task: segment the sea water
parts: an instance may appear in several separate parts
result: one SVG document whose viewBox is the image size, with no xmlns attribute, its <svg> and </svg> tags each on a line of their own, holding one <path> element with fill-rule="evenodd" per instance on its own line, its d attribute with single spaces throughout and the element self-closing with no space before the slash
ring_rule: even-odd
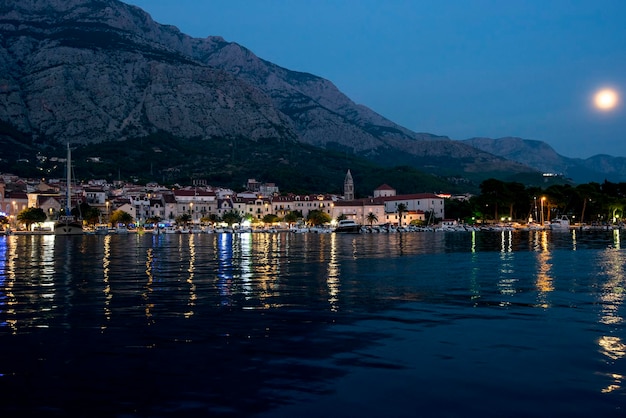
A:
<svg viewBox="0 0 626 418">
<path fill-rule="evenodd" d="M 273 233 L 152 235 L 18 236 L 0 237 L 0 416 L 223 417 L 551 417 L 626 416 L 626 335 L 624 327 L 626 284 L 622 231 L 520 232 L 430 232 L 358 235 Z"/>
</svg>

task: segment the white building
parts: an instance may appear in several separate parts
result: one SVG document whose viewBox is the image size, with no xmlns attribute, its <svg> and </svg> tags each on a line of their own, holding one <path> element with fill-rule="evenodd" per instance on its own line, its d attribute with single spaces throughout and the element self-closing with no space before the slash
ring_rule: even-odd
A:
<svg viewBox="0 0 626 418">
<path fill-rule="evenodd" d="M 346 201 L 348 200 L 339 200 L 335 202 L 332 211 L 331 217 L 335 220 L 340 216 L 343 215 L 348 219 L 354 220 L 357 223 L 364 225 L 369 225 L 368 216 L 370 213 L 374 214 L 377 220 L 373 225 L 381 224 L 386 222 L 385 209 L 384 202 L 379 199 L 369 198 Z"/>
<path fill-rule="evenodd" d="M 445 218 L 444 199 L 433 193 L 421 193 L 417 194 L 413 194 L 390 196 L 379 198 L 385 203 L 385 213 L 397 213 L 398 204 L 404 204 L 407 212 L 418 212 L 420 211 L 425 213 L 432 212 L 433 216 L 441 219 Z"/>
</svg>

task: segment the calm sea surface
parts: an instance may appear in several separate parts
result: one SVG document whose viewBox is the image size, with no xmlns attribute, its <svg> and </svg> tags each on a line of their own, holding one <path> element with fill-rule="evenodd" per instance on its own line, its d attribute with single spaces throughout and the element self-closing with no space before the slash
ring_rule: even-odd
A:
<svg viewBox="0 0 626 418">
<path fill-rule="evenodd" d="M 625 328 L 626 268 L 625 233 L 620 231 L 559 233 L 541 232 L 479 232 L 339 235 L 331 234 L 204 234 L 200 235 L 18 236 L 0 237 L 0 417 L 36 416 L 179 417 L 616 417 L 626 416 L 626 332 Z"/>
</svg>

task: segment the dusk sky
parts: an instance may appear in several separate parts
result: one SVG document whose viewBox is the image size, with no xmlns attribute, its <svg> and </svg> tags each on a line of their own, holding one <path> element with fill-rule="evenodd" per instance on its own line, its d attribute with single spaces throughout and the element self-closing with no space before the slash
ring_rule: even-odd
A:
<svg viewBox="0 0 626 418">
<path fill-rule="evenodd" d="M 248 48 L 259 57 L 291 70 L 307 72 L 328 79 L 354 101 L 413 131 L 444 135 L 454 139 L 513 136 L 545 141 L 563 156 L 584 158 L 600 154 L 626 157 L 626 2 L 622 0 L 516 0 L 444 0 L 440 1 L 376 0 L 126 0 L 130 4 L 141 7 L 160 23 L 173 25 L 192 37 L 219 36 Z M 610 87 L 617 96 L 605 95 L 601 101 L 607 109 L 601 110 L 594 105 L 594 92 Z"/>
</svg>

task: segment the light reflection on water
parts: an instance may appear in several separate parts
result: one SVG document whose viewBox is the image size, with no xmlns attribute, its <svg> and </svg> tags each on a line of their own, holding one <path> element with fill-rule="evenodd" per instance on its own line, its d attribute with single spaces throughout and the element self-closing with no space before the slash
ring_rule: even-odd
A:
<svg viewBox="0 0 626 418">
<path fill-rule="evenodd" d="M 626 393 L 622 383 L 626 374 L 624 334 L 625 254 L 620 248 L 620 232 L 555 234 L 545 231 L 522 233 L 507 231 L 499 233 L 427 233 L 353 236 L 329 234 L 244 234 L 89 236 L 80 237 L 20 236 L 0 237 L 0 346 L 5 346 L 0 366 L 0 390 L 19 398 L 29 396 L 25 388 L 45 389 L 25 378 L 46 363 L 52 372 L 42 382 L 68 376 L 82 383 L 89 372 L 109 383 L 108 400 L 93 394 L 95 404 L 107 402 L 113 416 L 128 413 L 125 405 L 135 405 L 134 416 L 171 416 L 190 411 L 181 406 L 168 413 L 172 402 L 199 404 L 208 411 L 237 416 L 266 411 L 280 417 L 280 405 L 319 404 L 318 408 L 345 408 L 340 400 L 330 401 L 327 393 L 342 393 L 342 382 L 354 375 L 362 376 L 351 390 L 367 393 L 366 382 L 377 377 L 414 381 L 415 387 L 389 393 L 389 415 L 401 416 L 401 409 L 421 391 L 431 393 L 434 386 L 420 380 L 423 375 L 447 387 L 446 396 L 459 396 L 456 402 L 446 403 L 449 414 L 463 413 L 461 393 L 471 393 L 477 405 L 484 403 L 501 412 L 517 411 L 515 391 L 523 391 L 532 416 L 549 416 L 563 412 L 560 400 L 574 393 L 589 408 L 575 409 L 568 416 L 580 416 L 592 409 L 614 416 Z M 121 393 L 130 384 L 150 386 L 154 373 L 162 373 L 173 383 L 143 406 Z M 243 379 L 247 382 L 247 404 L 225 394 Z M 62 380 L 50 405 L 64 404 L 73 383 Z M 224 368 L 219 381 L 206 378 L 208 359 Z M 432 399 L 420 399 L 427 412 L 441 394 L 433 393 Z M 55 372 L 55 362 L 74 365 L 64 373 Z M 190 380 L 203 389 L 175 389 Z M 499 403 L 479 389 L 498 390 Z M 472 376 L 471 391 L 461 376 Z M 97 392 L 93 382 L 81 390 Z M 38 360 L 28 354 L 36 344 Z M 12 356 L 24 356 L 19 362 L 6 361 Z M 286 408 L 283 415 L 304 413 Z M 67 347 L 67 352 L 57 352 L 57 344 Z M 366 414 L 369 397 L 361 399 Z M 67 345 L 81 340 L 80 349 Z M 161 364 L 164 370 L 155 372 L 154 365 Z M 552 405 L 544 394 L 553 396 Z"/>
</svg>

